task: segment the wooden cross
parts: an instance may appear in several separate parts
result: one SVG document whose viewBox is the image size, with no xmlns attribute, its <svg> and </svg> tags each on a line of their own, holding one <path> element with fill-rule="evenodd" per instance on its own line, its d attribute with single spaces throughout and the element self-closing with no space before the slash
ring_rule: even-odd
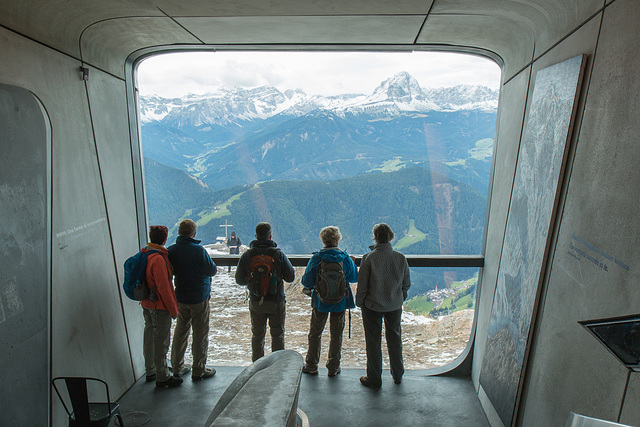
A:
<svg viewBox="0 0 640 427">
<path fill-rule="evenodd" d="M 228 236 L 228 227 L 233 227 L 233 225 L 228 224 L 226 218 L 225 220 L 225 224 L 223 225 L 219 225 L 220 227 L 224 227 L 225 229 L 225 241 L 227 240 Z"/>
</svg>

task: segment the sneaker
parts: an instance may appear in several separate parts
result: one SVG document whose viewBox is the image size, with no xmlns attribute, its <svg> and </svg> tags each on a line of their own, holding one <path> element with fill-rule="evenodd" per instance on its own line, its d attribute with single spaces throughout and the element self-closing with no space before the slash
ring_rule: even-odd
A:
<svg viewBox="0 0 640 427">
<path fill-rule="evenodd" d="M 174 369 L 173 376 L 174 376 L 178 378 L 190 372 L 191 370 L 191 365 L 187 364 L 185 364 L 176 372 Z"/>
<path fill-rule="evenodd" d="M 379 389 L 381 388 L 381 384 L 375 384 L 366 376 L 361 376 L 360 379 L 361 384 L 367 387 L 374 389 Z"/>
<path fill-rule="evenodd" d="M 205 379 L 210 378 L 214 376 L 216 372 L 215 368 L 207 368 L 205 367 L 204 371 L 202 374 L 198 375 L 192 375 L 192 381 L 199 381 Z"/>
<path fill-rule="evenodd" d="M 336 369 L 338 370 L 333 371 L 329 370 L 328 372 L 328 376 L 331 377 L 333 377 L 341 373 L 341 368 Z"/>
<path fill-rule="evenodd" d="M 152 382 L 156 380 L 156 374 L 154 373 L 155 374 L 146 375 L 146 382 Z"/>
<path fill-rule="evenodd" d="M 156 382 L 156 387 L 160 388 L 165 387 L 176 387 L 182 384 L 183 380 L 179 378 L 173 377 L 175 376 L 171 376 L 165 381 Z"/>
<path fill-rule="evenodd" d="M 318 375 L 318 369 L 316 368 L 311 368 L 306 364 L 304 364 L 302 368 L 302 372 L 311 375 Z"/>
</svg>

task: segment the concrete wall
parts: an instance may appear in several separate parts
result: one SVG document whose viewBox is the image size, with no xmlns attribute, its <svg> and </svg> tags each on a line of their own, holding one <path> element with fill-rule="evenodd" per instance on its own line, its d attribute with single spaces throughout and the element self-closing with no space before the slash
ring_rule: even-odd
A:
<svg viewBox="0 0 640 427">
<path fill-rule="evenodd" d="M 12 60 L 0 61 L 0 83 L 21 87 L 33 93 L 42 103 L 51 121 L 52 166 L 51 193 L 52 204 L 51 223 L 48 232 L 51 237 L 51 376 L 94 376 L 108 381 L 114 399 L 119 397 L 143 371 L 141 354 L 142 320 L 137 304 L 123 297 L 119 285 L 124 259 L 139 248 L 133 195 L 133 184 L 124 80 L 91 69 L 88 83 L 83 82 L 79 72 L 80 61 L 0 27 L 0 44 L 3 48 L 3 56 Z M 63 425 L 63 410 L 54 398 L 53 425 Z M 17 173 L 20 165 L 16 163 L 2 173 L 8 175 Z M 3 372 L 21 369 L 16 365 L 6 366 L 3 360 Z M 2 152 L 11 149 L 3 144 L 14 144 L 3 139 Z M 125 327 L 125 318 L 131 321 L 131 331 Z M 31 396 L 22 400 L 32 406 Z M 48 406 L 46 401 L 38 400 L 38 404 Z M 25 229 L 36 224 L 22 224 Z M 0 424 L 5 425 L 2 411 Z M 129 337 L 132 341 L 130 353 Z"/>
<path fill-rule="evenodd" d="M 0 367 L 4 368 L 4 389 L 12 391 L 3 397 L 3 407 L 0 425 L 46 425 L 48 420 L 49 337 L 50 241 L 48 233 L 50 213 L 50 183 L 51 137 L 49 121 L 37 99 L 29 92 L 23 89 L 0 84 L 0 141 L 4 141 L 0 163 L 0 215 L 2 219 L 0 257 L 2 264 L 0 271 L 0 341 L 2 348 L 0 355 Z M 36 401 L 44 403 L 25 412 L 23 401 Z M 30 369 L 15 369 L 26 365 Z"/>
<path fill-rule="evenodd" d="M 521 42 L 512 54 L 520 59 L 532 57 L 536 59 L 524 67 L 512 66 L 501 93 L 492 198 L 472 375 L 489 418 L 496 426 L 500 423 L 478 384 L 518 153 L 518 149 L 536 71 L 579 54 L 590 55 L 561 204 L 534 334 L 518 419 L 522 425 L 563 425 L 570 411 L 613 420 L 640 425 L 640 378 L 633 374 L 624 400 L 626 370 L 576 322 L 580 320 L 630 314 L 640 312 L 640 295 L 637 291 L 640 236 L 637 226 L 640 173 L 635 160 L 640 156 L 639 129 L 640 90 L 634 78 L 640 68 L 639 3 L 635 0 L 608 1 L 604 12 L 588 18 L 598 2 L 590 0 L 582 21 L 570 23 L 553 16 L 538 19 L 531 35 L 537 43 Z M 115 398 L 121 395 L 143 371 L 141 352 L 142 322 L 137 303 L 125 299 L 120 288 L 124 258 L 139 249 L 125 88 L 118 63 L 107 73 L 90 67 L 88 83 L 80 79 L 78 55 L 69 50 L 44 45 L 0 27 L 0 45 L 7 60 L 0 62 L 0 83 L 30 90 L 41 102 L 51 122 L 51 214 L 46 234 L 51 240 L 50 258 L 51 268 L 51 375 L 91 375 L 107 380 Z M 629 271 L 609 262 L 607 270 L 571 255 L 569 246 L 577 243 L 575 236 L 629 265 Z M 54 399 L 53 425 L 65 424 L 61 408 Z M 111 54 L 96 36 L 97 56 Z M 2 173 L 9 177 L 19 166 L 13 163 Z M 0 358 L 4 372 L 17 367 Z M 26 218 L 25 229 L 38 222 Z M 7 287 L 9 282 L 4 276 L 0 287 Z M 0 424 L 6 424 L 0 413 Z"/>
<path fill-rule="evenodd" d="M 589 57 L 560 207 L 545 278 L 516 424 L 527 426 L 564 425 L 571 411 L 616 422 L 622 406 L 620 422 L 640 425 L 640 397 L 637 374 L 633 375 L 624 400 L 627 370 L 577 322 L 583 320 L 640 313 L 639 272 L 637 262 L 640 257 L 640 232 L 637 227 L 640 174 L 635 159 L 640 158 L 639 134 L 640 90 L 634 77 L 640 66 L 640 33 L 637 23 L 640 18 L 640 3 L 630 0 L 617 0 L 591 19 L 564 34 L 557 34 L 558 42 L 503 86 L 496 151 L 496 169 L 487 244 L 474 362 L 473 379 L 492 425 L 502 425 L 478 382 L 498 269 L 521 125 L 525 112 L 520 117 L 522 101 L 533 91 L 528 75 L 534 81 L 537 70 L 583 53 Z M 584 240 L 613 258 L 614 262 L 592 252 L 604 265 L 596 265 L 571 251 L 571 245 L 584 247 Z M 629 269 L 616 265 L 615 259 L 622 261 Z"/>
</svg>

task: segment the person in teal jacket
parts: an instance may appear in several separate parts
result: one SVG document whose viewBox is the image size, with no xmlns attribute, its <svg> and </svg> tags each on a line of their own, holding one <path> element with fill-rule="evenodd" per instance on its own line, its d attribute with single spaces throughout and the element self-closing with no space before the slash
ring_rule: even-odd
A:
<svg viewBox="0 0 640 427">
<path fill-rule="evenodd" d="M 320 238 L 324 246 L 320 251 L 314 253 L 307 265 L 302 281 L 305 291 L 311 290 L 311 299 L 312 313 L 308 338 L 309 346 L 302 372 L 312 375 L 317 375 L 321 344 L 321 336 L 328 317 L 330 317 L 330 342 L 328 358 L 326 365 L 329 376 L 335 376 L 341 372 L 340 363 L 343 331 L 345 326 L 345 311 L 355 307 L 354 297 L 349 284 L 357 282 L 358 278 L 358 272 L 353 258 L 338 248 L 338 243 L 342 236 L 338 227 L 330 226 L 321 229 Z M 346 294 L 338 303 L 330 304 L 321 301 L 315 289 L 321 260 L 341 263 L 347 284 Z"/>
</svg>

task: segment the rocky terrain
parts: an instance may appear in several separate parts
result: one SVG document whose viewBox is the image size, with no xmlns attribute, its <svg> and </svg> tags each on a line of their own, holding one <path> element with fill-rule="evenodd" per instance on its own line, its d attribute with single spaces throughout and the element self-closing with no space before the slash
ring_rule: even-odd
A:
<svg viewBox="0 0 640 427">
<path fill-rule="evenodd" d="M 212 366 L 248 366 L 251 362 L 250 321 L 245 288 L 236 285 L 234 279 L 235 267 L 229 274 L 226 267 L 220 267 L 218 273 L 212 280 L 210 334 L 208 364 Z M 455 359 L 466 348 L 473 319 L 473 310 L 465 310 L 437 319 L 415 315 L 405 311 L 402 322 L 404 350 L 404 361 L 406 369 L 425 369 L 441 366 Z M 304 356 L 307 350 L 307 335 L 311 311 L 310 298 L 302 294 L 300 280 L 305 268 L 296 268 L 296 282 L 287 285 L 286 348 L 296 350 Z M 346 368 L 364 368 L 366 364 L 365 346 L 360 309 L 351 310 L 351 338 L 349 338 L 349 322 L 347 318 L 343 341 L 342 366 Z M 327 325 L 323 336 L 320 366 L 325 366 L 329 337 Z M 267 355 L 270 348 L 270 339 L 267 331 L 266 348 Z M 383 341 L 384 362 L 386 367 L 388 359 Z M 191 364 L 190 348 L 186 357 Z"/>
</svg>

